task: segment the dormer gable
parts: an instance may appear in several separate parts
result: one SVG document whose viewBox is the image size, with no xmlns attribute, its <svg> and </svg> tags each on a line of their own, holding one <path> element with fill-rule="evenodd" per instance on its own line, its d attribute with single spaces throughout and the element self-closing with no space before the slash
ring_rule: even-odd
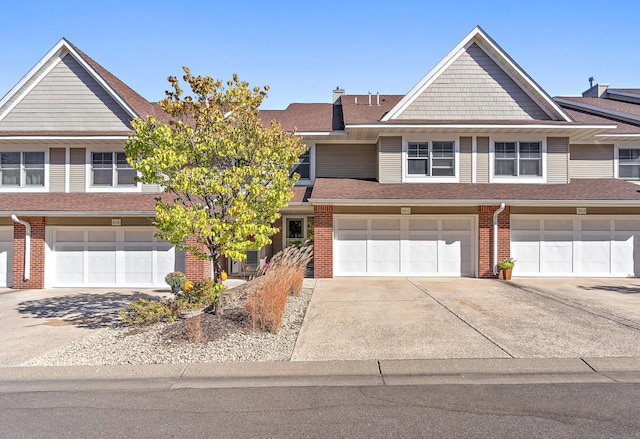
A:
<svg viewBox="0 0 640 439">
<path fill-rule="evenodd" d="M 381 121 L 400 120 L 544 120 L 571 121 L 571 119 L 530 76 L 478 26 L 477 26 L 442 60 L 424 77 L 383 117 Z"/>
<path fill-rule="evenodd" d="M 127 101 L 127 97 L 116 91 L 116 87 L 122 85 L 121 90 L 130 90 L 120 81 L 63 38 L 8 92 L 0 102 L 0 133 L 43 132 L 127 132 L 131 130 L 130 121 L 135 117 L 146 116 Z M 131 90 L 131 96 L 151 107 L 150 103 Z"/>
</svg>

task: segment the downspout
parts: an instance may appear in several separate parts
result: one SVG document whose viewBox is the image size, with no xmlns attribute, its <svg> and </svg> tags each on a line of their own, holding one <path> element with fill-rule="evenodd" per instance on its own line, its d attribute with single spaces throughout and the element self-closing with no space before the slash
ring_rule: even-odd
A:
<svg viewBox="0 0 640 439">
<path fill-rule="evenodd" d="M 25 226 L 26 229 L 24 247 L 24 280 L 27 281 L 30 279 L 30 246 L 31 230 L 31 226 L 28 222 L 21 220 L 15 215 L 11 215 L 11 219 L 15 222 Z"/>
<path fill-rule="evenodd" d="M 493 217 L 493 274 L 498 276 L 498 217 L 501 212 L 505 209 L 505 203 L 503 202 L 498 209 L 494 212 Z"/>
</svg>

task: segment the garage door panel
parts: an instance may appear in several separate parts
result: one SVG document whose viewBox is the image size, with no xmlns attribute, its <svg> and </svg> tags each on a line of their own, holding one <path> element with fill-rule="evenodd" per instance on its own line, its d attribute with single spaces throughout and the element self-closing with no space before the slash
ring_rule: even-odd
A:
<svg viewBox="0 0 640 439">
<path fill-rule="evenodd" d="M 472 217 L 456 218 L 379 216 L 367 219 L 338 217 L 335 220 L 335 237 L 334 272 L 338 275 L 446 275 L 450 276 L 473 275 L 474 255 L 474 221 Z M 343 226 L 351 228 L 345 230 Z"/>
<path fill-rule="evenodd" d="M 517 259 L 514 275 L 603 276 L 632 276 L 640 274 L 640 252 L 638 236 L 640 236 L 640 220 L 631 217 L 614 219 L 603 216 L 585 217 L 575 216 L 567 218 L 539 218 L 511 216 L 511 255 Z M 540 247 L 539 254 L 539 269 L 536 270 L 536 241 Z"/>
<path fill-rule="evenodd" d="M 155 230 L 150 228 L 119 228 L 82 230 L 59 228 L 54 228 L 51 232 L 53 265 L 55 269 L 53 286 L 89 286 L 122 287 L 136 286 L 141 287 L 165 287 L 164 278 L 166 274 L 177 269 L 184 271 L 184 252 L 176 250 L 170 243 L 154 238 Z"/>
</svg>

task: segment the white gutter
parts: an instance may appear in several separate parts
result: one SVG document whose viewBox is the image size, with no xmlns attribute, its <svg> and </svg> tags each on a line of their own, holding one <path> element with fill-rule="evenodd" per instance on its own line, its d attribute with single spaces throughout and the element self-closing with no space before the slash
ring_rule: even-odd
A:
<svg viewBox="0 0 640 439">
<path fill-rule="evenodd" d="M 30 246 L 31 230 L 31 226 L 28 222 L 20 220 L 15 214 L 11 214 L 11 219 L 15 222 L 25 226 L 26 229 L 24 247 L 24 280 L 26 281 L 30 279 Z"/>
<path fill-rule="evenodd" d="M 498 274 L 498 216 L 505 208 L 505 204 L 506 203 L 502 202 L 499 208 L 494 212 L 493 217 L 493 274 L 496 275 Z"/>
</svg>

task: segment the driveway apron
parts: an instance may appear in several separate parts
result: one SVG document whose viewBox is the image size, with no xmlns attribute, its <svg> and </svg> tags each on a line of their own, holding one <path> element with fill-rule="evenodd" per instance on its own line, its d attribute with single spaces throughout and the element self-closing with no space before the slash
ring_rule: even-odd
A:
<svg viewBox="0 0 640 439">
<path fill-rule="evenodd" d="M 292 361 L 394 359 L 465 358 L 509 358 L 508 354 L 437 302 L 411 281 L 403 278 L 336 278 L 332 279 L 319 279 L 305 317 L 292 357 Z"/>
</svg>

